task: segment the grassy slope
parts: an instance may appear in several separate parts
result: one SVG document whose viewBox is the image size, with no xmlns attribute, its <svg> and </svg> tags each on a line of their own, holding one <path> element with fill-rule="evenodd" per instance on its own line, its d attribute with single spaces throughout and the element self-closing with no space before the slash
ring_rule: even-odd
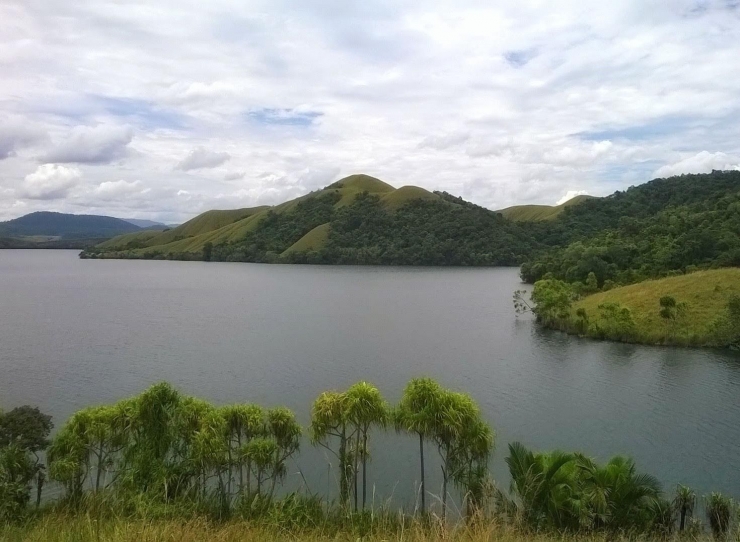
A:
<svg viewBox="0 0 740 542">
<path fill-rule="evenodd" d="M 340 528 L 329 526 L 317 526 L 312 528 L 288 527 L 277 525 L 261 526 L 245 520 L 235 520 L 219 523 L 196 518 L 188 520 L 146 520 L 104 519 L 100 522 L 93 517 L 81 515 L 74 517 L 49 515 L 43 518 L 37 523 L 18 527 L 0 527 L 0 539 L 12 542 L 141 542 L 261 542 L 265 541 L 296 542 L 354 542 L 358 540 L 369 542 L 393 541 L 416 542 L 603 542 L 610 540 L 616 542 L 627 541 L 627 537 L 609 537 L 603 534 L 582 535 L 524 532 L 511 527 L 485 521 L 469 525 L 461 524 L 444 527 L 437 519 L 425 526 L 416 521 L 410 523 L 403 528 L 390 528 L 379 521 L 370 533 L 361 536 L 359 525 Z M 700 535 L 689 538 L 695 542 L 710 542 L 714 540 L 708 535 Z M 647 536 L 639 538 L 644 542 L 663 541 L 667 539 Z"/>
<path fill-rule="evenodd" d="M 350 204 L 359 193 L 366 192 L 379 196 L 387 207 L 394 210 L 411 199 L 439 199 L 437 195 L 418 187 L 406 186 L 398 189 L 376 178 L 366 175 L 359 174 L 349 176 L 323 189 L 273 207 L 263 207 L 225 211 L 209 211 L 198 216 L 178 227 L 166 232 L 144 232 L 116 237 L 98 246 L 114 252 L 122 251 L 135 256 L 143 256 L 149 252 L 160 252 L 164 254 L 185 253 L 200 253 L 206 241 L 216 244 L 238 240 L 257 227 L 259 220 L 271 209 L 277 213 L 284 213 L 295 207 L 300 201 L 335 191 L 342 196 L 335 206 L 340 207 Z M 286 252 L 319 248 L 328 236 L 328 224 L 326 228 L 318 227 L 296 242 Z M 138 241 L 142 248 L 127 249 L 126 244 Z"/>
<path fill-rule="evenodd" d="M 593 196 L 581 195 L 573 198 L 560 205 L 555 206 L 541 205 L 519 205 L 506 208 L 499 211 L 505 218 L 519 222 L 532 222 L 552 220 L 556 218 L 566 207 L 578 204 Z"/>
<path fill-rule="evenodd" d="M 329 235 L 330 229 L 330 223 L 326 223 L 315 227 L 290 247 L 285 250 L 283 254 L 288 254 L 292 252 L 301 252 L 318 249 L 324 244 Z"/>
<path fill-rule="evenodd" d="M 724 314 L 729 297 L 733 294 L 740 295 L 740 268 L 727 268 L 718 270 L 702 271 L 680 276 L 647 281 L 591 295 L 575 303 L 572 310 L 573 315 L 578 308 L 586 309 L 590 321 L 600 320 L 598 305 L 608 302 L 615 302 L 630 309 L 642 342 L 650 344 L 664 344 L 669 343 L 702 345 L 700 344 L 713 344 L 712 325 L 718 315 Z M 679 302 L 686 302 L 688 306 L 684 317 L 676 322 L 664 320 L 659 313 L 659 301 L 662 296 L 672 296 Z"/>
</svg>

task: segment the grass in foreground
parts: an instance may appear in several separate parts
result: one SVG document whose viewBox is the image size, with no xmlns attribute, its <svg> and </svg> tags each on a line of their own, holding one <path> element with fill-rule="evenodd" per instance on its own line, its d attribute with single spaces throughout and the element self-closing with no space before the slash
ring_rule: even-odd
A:
<svg viewBox="0 0 740 542">
<path fill-rule="evenodd" d="M 486 541 L 515 542 L 606 542 L 607 538 L 604 534 L 582 535 L 537 534 L 524 532 L 511 527 L 489 522 L 474 524 L 443 527 L 439 522 L 430 525 L 414 522 L 400 529 L 379 529 L 365 536 L 350 528 L 339 531 L 319 529 L 288 530 L 275 526 L 261 526 L 242 520 L 220 523 L 212 522 L 205 519 L 179 520 L 104 519 L 98 520 L 90 516 L 47 515 L 35 522 L 22 526 L 0 528 L 0 540 L 11 542 L 148 542 L 171 541 L 193 542 L 198 541 L 230 542 L 283 541 L 317 542 L 324 541 L 358 541 L 379 542 L 383 541 L 428 542 L 446 541 L 455 542 L 482 542 Z M 690 539 L 711 541 L 709 536 L 702 535 Z M 610 536 L 609 541 L 621 540 L 620 537 Z"/>
<path fill-rule="evenodd" d="M 722 346 L 726 344 L 725 330 L 722 326 L 727 315 L 727 303 L 733 295 L 740 295 L 740 268 L 728 268 L 719 270 L 701 271 L 679 276 L 647 281 L 591 295 L 573 303 L 570 316 L 574 319 L 578 309 L 585 309 L 590 325 L 587 336 L 596 336 L 595 327 L 606 331 L 611 324 L 600 306 L 610 303 L 618 303 L 620 307 L 629 309 L 634 325 L 634 342 L 649 344 L 661 344 Z M 674 319 L 661 316 L 660 299 L 667 296 L 674 298 L 677 303 L 686 303 L 685 308 L 677 312 Z"/>
</svg>

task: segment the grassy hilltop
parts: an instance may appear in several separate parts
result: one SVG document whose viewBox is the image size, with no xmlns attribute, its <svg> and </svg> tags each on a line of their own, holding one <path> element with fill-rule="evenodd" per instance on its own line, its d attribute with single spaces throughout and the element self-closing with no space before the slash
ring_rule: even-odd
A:
<svg viewBox="0 0 740 542">
<path fill-rule="evenodd" d="M 579 195 L 559 205 L 552 206 L 546 205 L 519 205 L 506 208 L 499 211 L 504 217 L 510 220 L 518 222 L 533 222 L 550 221 L 556 218 L 567 208 L 581 203 L 589 199 L 593 198 L 593 196 L 583 195 Z"/>
<path fill-rule="evenodd" d="M 83 253 L 83 257 L 108 258 L 202 259 L 224 261 L 412 265 L 518 265 L 537 243 L 518 225 L 505 219 L 499 214 L 443 193 L 433 193 L 416 186 L 394 187 L 369 175 L 352 175 L 319 190 L 276 206 L 226 211 L 208 211 L 178 227 L 164 232 L 141 232 L 119 236 Z"/>
</svg>

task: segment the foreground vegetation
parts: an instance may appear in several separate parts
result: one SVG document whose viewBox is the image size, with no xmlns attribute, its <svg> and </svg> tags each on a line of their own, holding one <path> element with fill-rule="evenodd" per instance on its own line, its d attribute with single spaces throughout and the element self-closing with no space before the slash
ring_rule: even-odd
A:
<svg viewBox="0 0 740 542">
<path fill-rule="evenodd" d="M 157 384 L 140 395 L 113 405 L 87 408 L 73 415 L 49 443 L 51 420 L 36 409 L 23 406 L 0 416 L 0 537 L 13 540 L 185 540 L 189 539 L 428 540 L 548 539 L 565 534 L 574 539 L 595 540 L 634 536 L 664 538 L 678 532 L 697 538 L 705 529 L 696 508 L 700 501 L 694 491 L 682 486 L 666 496 L 655 478 L 639 472 L 631 459 L 619 455 L 602 464 L 581 453 L 535 452 L 518 443 L 510 443 L 506 460 L 512 481 L 508 492 L 496 487 L 488 473 L 495 435 L 470 396 L 445 389 L 433 380 L 423 378 L 410 381 L 397 407 L 389 407 L 376 387 L 363 381 L 342 392 L 324 392 L 313 402 L 307 435 L 313 445 L 326 447 L 335 457 L 340 499 L 332 503 L 305 488 L 297 494 L 279 491 L 290 461 L 298 455 L 304 430 L 296 422 L 292 412 L 284 408 L 265 409 L 252 403 L 217 407 L 179 392 L 167 384 Z M 375 431 L 390 428 L 418 439 L 421 482 L 418 501 L 410 508 L 394 510 L 390 501 L 368 500 L 368 461 Z M 704 499 L 706 524 L 715 539 L 724 538 L 736 529 L 737 509 L 732 499 L 714 493 Z M 432 463 L 443 468 L 443 494 L 426 506 L 431 493 L 424 485 L 428 449 L 436 451 Z M 38 455 L 47 449 L 49 476 L 65 489 L 61 500 L 39 507 L 46 469 Z M 446 512 L 458 509 L 464 521 L 450 521 Z M 34 488 L 37 494 L 36 507 L 28 504 Z M 446 497 L 456 497 L 454 507 Z"/>
<path fill-rule="evenodd" d="M 515 293 L 515 304 L 520 312 L 532 310 L 543 325 L 573 334 L 595 338 L 637 343 L 691 346 L 740 347 L 740 268 L 731 268 L 707 271 L 701 271 L 600 291 L 595 276 L 591 273 L 586 282 L 572 284 L 550 278 L 536 282 L 529 300 L 522 291 Z"/>
</svg>

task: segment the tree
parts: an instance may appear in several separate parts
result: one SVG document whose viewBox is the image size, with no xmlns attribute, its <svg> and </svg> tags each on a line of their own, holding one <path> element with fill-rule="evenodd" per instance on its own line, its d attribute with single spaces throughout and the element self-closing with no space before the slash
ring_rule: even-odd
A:
<svg viewBox="0 0 740 542">
<path fill-rule="evenodd" d="M 45 476 L 44 472 L 45 468 L 39 457 L 39 453 L 47 448 L 49 443 L 48 436 L 53 426 L 50 416 L 41 413 L 37 407 L 21 406 L 4 413 L 0 412 L 0 504 L 0 521 L 6 514 L 8 518 L 18 517 L 29 501 L 32 482 L 36 483 L 36 504 L 39 505 Z"/>
<path fill-rule="evenodd" d="M 339 466 L 340 501 L 342 505 L 349 508 L 349 483 L 351 468 L 348 451 L 348 445 L 354 435 L 347 414 L 347 397 L 345 393 L 331 391 L 322 393 L 313 403 L 311 415 L 310 436 L 311 442 L 315 445 L 320 445 L 324 447 L 337 457 Z M 330 442 L 332 438 L 338 440 L 337 450 L 332 449 Z"/>
<path fill-rule="evenodd" d="M 603 528 L 613 531 L 624 530 L 637 525 L 647 527 L 653 519 L 653 512 L 659 500 L 661 489 L 657 479 L 647 474 L 638 474 L 633 460 L 620 456 L 613 457 L 606 465 L 601 466 L 591 459 L 581 454 L 577 454 L 576 459 L 584 500 L 588 505 L 589 515 L 592 522 L 592 527 L 598 529 Z"/>
<path fill-rule="evenodd" d="M 254 438 L 265 436 L 267 432 L 265 424 L 265 411 L 258 405 L 246 404 L 248 405 L 229 405 L 219 409 L 221 415 L 226 421 L 228 432 L 229 482 L 229 493 L 231 493 L 232 471 L 232 466 L 235 466 L 238 473 L 238 494 L 243 497 L 245 489 L 247 497 L 251 492 L 251 471 L 250 456 L 242 453 L 242 449 Z M 245 468 L 246 470 L 246 487 L 245 484 Z"/>
<path fill-rule="evenodd" d="M 571 303 L 574 296 L 572 289 L 567 283 L 553 279 L 539 280 L 534 286 L 531 295 L 531 299 L 534 304 L 533 311 L 539 321 L 546 323 L 551 323 L 559 320 L 563 320 L 569 318 Z"/>
<path fill-rule="evenodd" d="M 673 501 L 675 509 L 679 515 L 679 530 L 684 531 L 686 524 L 686 518 L 690 519 L 693 514 L 696 502 L 696 495 L 694 491 L 688 487 L 679 484 L 677 487 L 675 496 Z"/>
<path fill-rule="evenodd" d="M 440 385 L 430 378 L 417 378 L 410 381 L 405 388 L 400 402 L 394 413 L 394 420 L 397 430 L 416 434 L 419 439 L 419 445 L 421 476 L 420 488 L 421 498 L 421 509 L 423 515 L 426 511 L 425 468 L 424 463 L 424 440 L 433 438 L 435 427 L 435 419 L 440 406 L 443 391 Z"/>
<path fill-rule="evenodd" d="M 282 407 L 278 407 L 268 411 L 267 416 L 267 425 L 268 433 L 275 442 L 275 449 L 272 470 L 272 483 L 270 491 L 270 498 L 273 495 L 277 480 L 285 477 L 287 471 L 286 466 L 286 461 L 291 457 L 297 453 L 300 447 L 300 440 L 302 433 L 302 429 L 295 419 L 293 412 L 286 408 Z"/>
<path fill-rule="evenodd" d="M 706 500 L 706 513 L 713 536 L 717 539 L 723 538 L 728 532 L 734 504 L 732 499 L 718 493 L 713 492 Z"/>
<path fill-rule="evenodd" d="M 517 500 L 513 504 L 526 524 L 536 529 L 548 524 L 557 529 L 575 528 L 581 523 L 577 504 L 578 500 L 574 467 L 575 455 L 558 451 L 547 453 L 534 453 L 520 443 L 516 442 L 509 445 L 509 455 L 505 460 L 508 466 L 511 478 L 511 492 Z"/>
<path fill-rule="evenodd" d="M 362 502 L 363 510 L 366 505 L 367 489 L 368 432 L 372 426 L 385 427 L 389 420 L 389 407 L 382 397 L 378 389 L 373 385 L 363 381 L 355 384 L 346 391 L 347 406 L 347 419 L 353 425 L 355 434 L 354 475 L 354 487 L 355 509 L 358 510 L 358 499 L 357 484 L 358 476 L 357 461 L 359 456 L 362 463 L 362 485 L 363 489 Z"/>
</svg>

